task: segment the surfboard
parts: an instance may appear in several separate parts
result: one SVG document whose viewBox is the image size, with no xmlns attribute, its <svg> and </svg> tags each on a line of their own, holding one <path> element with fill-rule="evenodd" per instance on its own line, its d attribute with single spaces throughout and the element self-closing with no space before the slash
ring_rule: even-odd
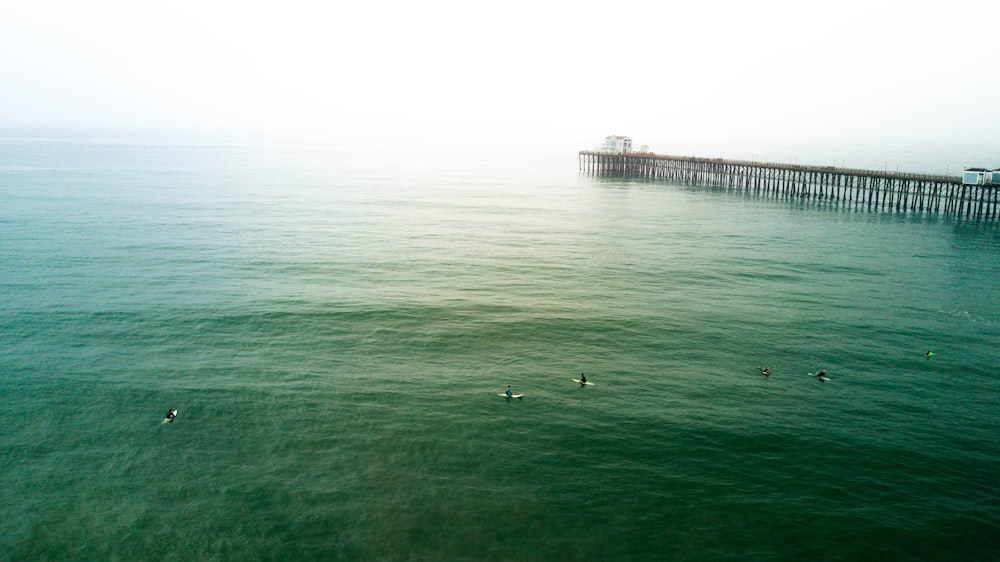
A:
<svg viewBox="0 0 1000 562">
<path fill-rule="evenodd" d="M 521 398 L 525 395 L 523 394 L 512 394 L 514 395 L 508 397 L 505 393 L 499 393 L 498 396 L 510 398 Z"/>
<path fill-rule="evenodd" d="M 593 383 L 589 382 L 589 381 L 581 383 L 580 379 L 572 379 L 573 381 L 579 384 L 588 385 L 593 385 Z"/>
<path fill-rule="evenodd" d="M 825 376 L 821 376 L 817 377 L 816 374 L 812 373 L 806 373 L 810 376 L 817 378 L 822 381 L 826 382 L 830 380 L 829 378 Z"/>
<path fill-rule="evenodd" d="M 162 423 L 169 423 L 173 421 L 176 417 L 178 413 L 175 409 L 173 417 L 166 417 L 164 418 Z"/>
</svg>

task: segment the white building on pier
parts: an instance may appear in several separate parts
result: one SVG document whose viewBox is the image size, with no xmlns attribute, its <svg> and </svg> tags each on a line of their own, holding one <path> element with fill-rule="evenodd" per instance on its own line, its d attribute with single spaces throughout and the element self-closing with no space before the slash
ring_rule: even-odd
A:
<svg viewBox="0 0 1000 562">
<path fill-rule="evenodd" d="M 630 138 L 623 136 L 612 135 L 605 138 L 603 143 L 600 148 L 600 152 L 619 154 L 632 153 L 632 142 Z"/>
<path fill-rule="evenodd" d="M 1000 185 L 1000 169 L 990 170 L 983 168 L 966 168 L 963 174 L 963 184 L 968 185 L 980 185 L 993 186 Z"/>
</svg>

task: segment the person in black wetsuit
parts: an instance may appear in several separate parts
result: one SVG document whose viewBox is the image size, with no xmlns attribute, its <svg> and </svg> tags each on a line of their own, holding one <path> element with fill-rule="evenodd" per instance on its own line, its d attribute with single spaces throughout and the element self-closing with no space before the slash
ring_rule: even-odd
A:
<svg viewBox="0 0 1000 562">
<path fill-rule="evenodd" d="M 586 377 L 584 373 L 581 373 L 580 378 L 580 384 L 585 384 L 587 381 Z"/>
</svg>

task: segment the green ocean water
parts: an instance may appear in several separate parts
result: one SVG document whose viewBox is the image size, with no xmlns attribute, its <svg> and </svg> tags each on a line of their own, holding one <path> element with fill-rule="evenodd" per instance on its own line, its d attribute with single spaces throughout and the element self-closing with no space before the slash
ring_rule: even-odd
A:
<svg viewBox="0 0 1000 562">
<path fill-rule="evenodd" d="M 0 458 L 0 560 L 1000 560 L 998 337 L 1000 333 L 1000 226 L 926 215 L 869 213 L 675 184 L 599 178 L 578 173 L 577 155 L 355 151 L 322 146 L 123 137 L 6 137 L 0 140 Z M 508 385 L 526 397 L 513 401 L 497 396 Z M 168 406 L 181 411 L 174 423 L 160 423 Z M 583 388 L 571 381 L 583 371 L 594 384 Z M 826 384 L 809 375 L 823 368 L 830 374 Z"/>
</svg>

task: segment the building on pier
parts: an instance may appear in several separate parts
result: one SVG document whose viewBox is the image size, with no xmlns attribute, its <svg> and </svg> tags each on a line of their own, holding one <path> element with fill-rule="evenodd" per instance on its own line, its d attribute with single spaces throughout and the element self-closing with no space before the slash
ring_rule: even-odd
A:
<svg viewBox="0 0 1000 562">
<path fill-rule="evenodd" d="M 626 154 L 632 152 L 632 142 L 630 138 L 625 136 L 612 135 L 605 138 L 601 148 L 600 152 L 615 154 Z"/>
<path fill-rule="evenodd" d="M 970 185 L 1000 186 L 1000 169 L 989 170 L 984 168 L 966 168 L 963 174 L 963 185 Z"/>
<path fill-rule="evenodd" d="M 963 185 L 984 185 L 986 182 L 986 176 L 990 171 L 983 168 L 968 168 L 964 170 L 963 177 Z"/>
</svg>

